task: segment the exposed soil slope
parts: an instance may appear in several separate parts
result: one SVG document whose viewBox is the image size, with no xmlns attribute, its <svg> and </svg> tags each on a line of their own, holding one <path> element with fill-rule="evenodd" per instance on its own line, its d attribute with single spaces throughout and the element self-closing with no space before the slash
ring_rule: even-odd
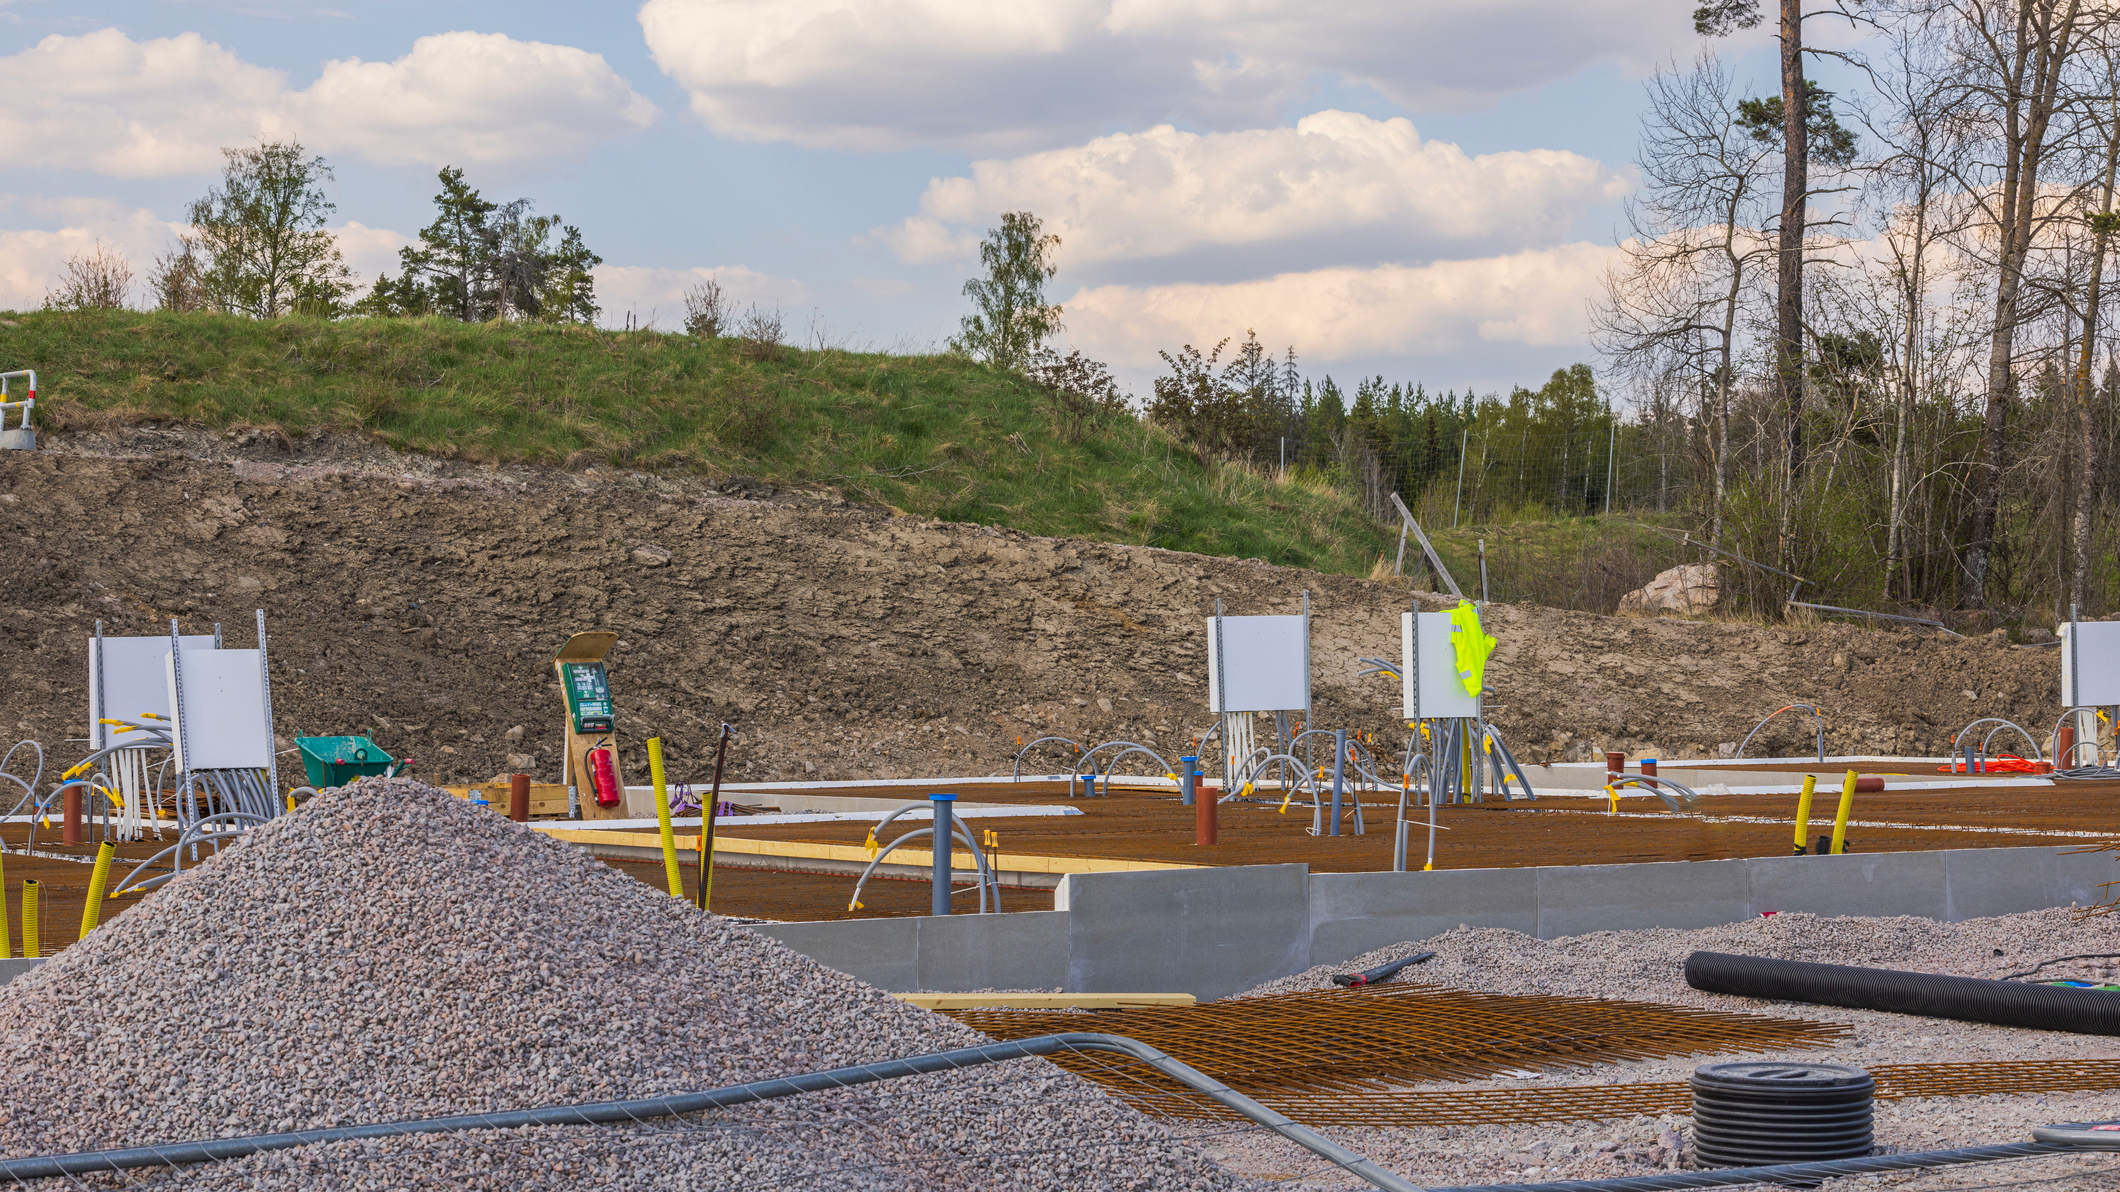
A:
<svg viewBox="0 0 2120 1192">
<path fill-rule="evenodd" d="M 232 645 L 250 646 L 253 608 L 268 614 L 280 735 L 366 733 L 437 780 L 481 779 L 512 769 L 558 779 L 561 706 L 549 659 L 569 631 L 609 627 L 622 635 L 611 666 L 632 777 L 645 781 L 644 737 L 662 734 L 677 778 L 703 776 L 718 723 L 734 723 L 733 779 L 1007 772 L 1018 740 L 1055 732 L 1098 741 L 1125 735 L 1176 750 L 1206 724 L 1202 621 L 1220 600 L 1229 614 L 1295 613 L 1307 588 L 1314 619 L 1315 724 L 1372 729 L 1400 740 L 1395 684 L 1356 678 L 1358 655 L 1396 656 L 1404 588 L 1247 562 L 929 521 L 799 494 L 757 499 L 613 472 L 445 469 L 388 458 L 310 464 L 266 446 L 264 460 L 85 454 L 79 449 L 0 454 L 0 683 L 8 725 L 72 760 L 85 722 L 85 641 L 99 617 L 111 634 L 201 632 L 220 621 Z M 1489 711 L 1527 760 L 1578 758 L 1605 747 L 1711 756 L 1779 705 L 1801 699 L 1826 708 L 1832 752 L 1939 752 L 1974 715 L 2005 715 L 2033 727 L 2059 714 L 2055 651 L 1838 625 L 1780 628 L 1592 615 L 1513 605 L 1491 608 L 1488 627 L 1501 639 Z M 1810 731 L 1787 716 L 1762 738 L 1765 752 L 1805 751 Z"/>
</svg>

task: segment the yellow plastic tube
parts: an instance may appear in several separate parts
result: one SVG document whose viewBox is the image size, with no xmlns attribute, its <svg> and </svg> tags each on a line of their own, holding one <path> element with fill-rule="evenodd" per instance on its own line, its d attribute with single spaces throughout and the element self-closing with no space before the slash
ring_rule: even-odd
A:
<svg viewBox="0 0 2120 1192">
<path fill-rule="evenodd" d="M 39 883 L 33 879 L 24 881 L 21 898 L 22 910 L 23 956 L 31 958 L 40 957 L 38 922 L 38 899 Z"/>
<path fill-rule="evenodd" d="M 1806 774 L 1803 780 L 1794 826 L 1794 850 L 1792 855 L 1805 855 L 1809 846 L 1808 834 L 1811 809 L 1816 782 L 1816 775 Z"/>
<path fill-rule="evenodd" d="M 1831 852 L 1836 855 L 1844 853 L 1846 830 L 1852 808 L 1857 780 L 1857 773 L 1851 770 L 1847 772 L 1836 817 L 1831 844 Z"/>
<path fill-rule="evenodd" d="M 683 899 L 684 893 L 676 852 L 660 737 L 651 737 L 646 742 L 649 758 L 658 824 L 669 892 L 672 897 Z"/>
<path fill-rule="evenodd" d="M 1616 814 L 1619 808 L 1619 797 L 1615 786 L 1607 785 L 1604 789 L 1609 801 L 1608 814 Z"/>
<path fill-rule="evenodd" d="M 0 863 L 0 959 L 12 958 L 12 946 L 10 936 L 10 926 L 5 893 L 4 863 Z"/>
<path fill-rule="evenodd" d="M 102 904 L 111 864 L 115 851 L 114 843 L 106 839 L 99 847 L 81 923 L 79 938 L 83 939 L 98 926 Z"/>
</svg>

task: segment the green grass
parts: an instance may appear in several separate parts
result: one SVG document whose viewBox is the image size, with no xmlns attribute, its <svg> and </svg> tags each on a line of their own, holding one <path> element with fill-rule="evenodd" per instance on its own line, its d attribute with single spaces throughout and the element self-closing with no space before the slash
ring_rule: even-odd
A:
<svg viewBox="0 0 2120 1192">
<path fill-rule="evenodd" d="M 1162 431 L 1127 419 L 1069 440 L 1058 434 L 1041 389 L 960 358 L 783 349 L 776 359 L 747 359 L 739 341 L 525 324 L 472 325 L 443 320 L 250 320 L 227 316 L 116 312 L 32 312 L 0 319 L 0 362 L 40 373 L 38 421 L 52 431 L 153 422 L 274 428 L 296 437 L 327 427 L 363 433 L 393 447 L 476 463 L 597 464 L 656 472 L 747 475 L 791 487 L 831 487 L 855 500 L 948 520 L 1001 525 L 1039 534 L 1140 544 L 1365 575 L 1393 540 L 1393 531 L 1362 515 L 1352 499 L 1328 486 L 1278 482 L 1240 467 L 1204 463 Z"/>
</svg>

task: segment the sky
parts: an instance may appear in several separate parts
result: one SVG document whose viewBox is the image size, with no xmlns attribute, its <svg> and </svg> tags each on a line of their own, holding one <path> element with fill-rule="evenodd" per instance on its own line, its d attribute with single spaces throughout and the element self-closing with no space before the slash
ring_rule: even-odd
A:
<svg viewBox="0 0 2120 1192">
<path fill-rule="evenodd" d="M 1699 50 L 1687 0 L 1010 0 L 652 0 L 636 6 L 371 0 L 338 8 L 261 0 L 0 0 L 0 141 L 13 168 L 0 188 L 0 309 L 34 307 L 70 254 L 101 240 L 144 273 L 180 230 L 185 207 L 218 178 L 221 147 L 295 136 L 332 165 L 333 229 L 365 286 L 432 219 L 437 170 L 454 164 L 490 199 L 525 197 L 576 226 L 603 260 L 596 284 L 606 324 L 682 325 L 684 288 L 712 276 L 741 302 L 780 308 L 791 340 L 861 349 L 916 352 L 944 345 L 956 329 L 979 238 L 1005 211 L 1032 210 L 1062 239 L 1050 292 L 1064 306 L 1065 337 L 1144 394 L 1164 352 L 1255 331 L 1276 353 L 1293 346 L 1305 375 L 1365 376 L 1485 393 L 1539 383 L 1556 368 L 1589 359 L 1586 312 L 1622 227 L 1646 73 Z M 1757 31 L 1718 44 L 1757 89 L 1772 87 L 1772 45 Z"/>
</svg>

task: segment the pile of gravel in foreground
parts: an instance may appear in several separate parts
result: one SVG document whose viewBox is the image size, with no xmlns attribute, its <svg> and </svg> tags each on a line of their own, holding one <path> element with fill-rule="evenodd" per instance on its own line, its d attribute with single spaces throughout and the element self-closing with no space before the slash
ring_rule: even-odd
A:
<svg viewBox="0 0 2120 1192">
<path fill-rule="evenodd" d="M 326 795 L 248 836 L 0 993 L 0 1154 L 41 1154 L 669 1093 L 975 1044 L 984 1037 L 649 888 L 572 849 L 410 779 L 369 779 Z M 674 1188 L 1215 1189 L 1249 1187 L 1089 1083 L 1036 1059 L 778 1101 L 674 1122 L 435 1135 L 304 1148 L 216 1165 L 213 1172 L 244 1188 Z"/>
</svg>

